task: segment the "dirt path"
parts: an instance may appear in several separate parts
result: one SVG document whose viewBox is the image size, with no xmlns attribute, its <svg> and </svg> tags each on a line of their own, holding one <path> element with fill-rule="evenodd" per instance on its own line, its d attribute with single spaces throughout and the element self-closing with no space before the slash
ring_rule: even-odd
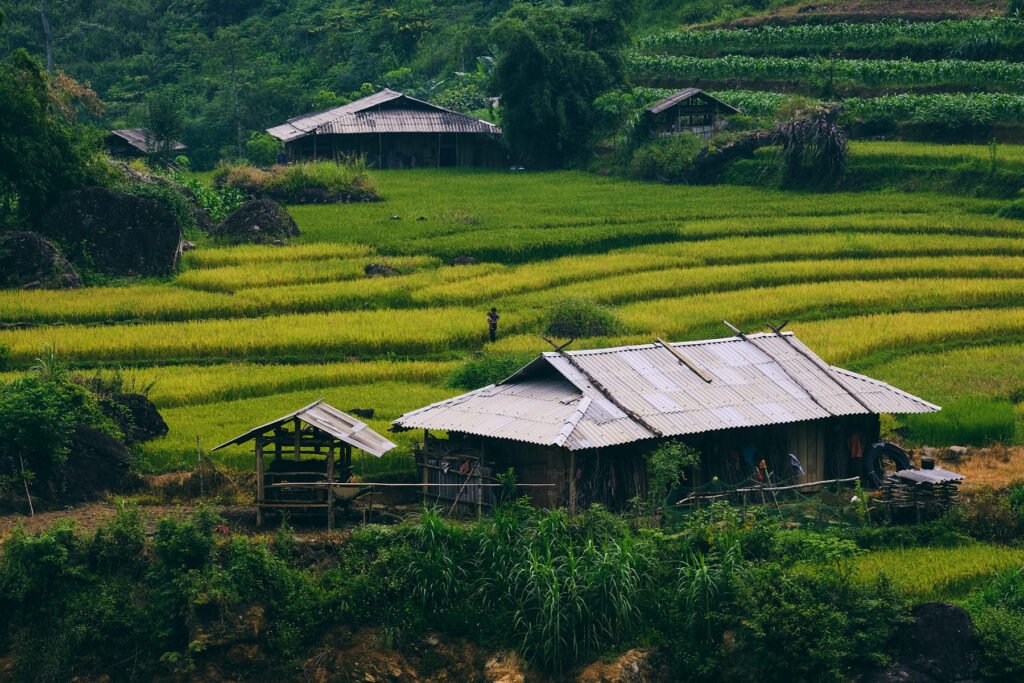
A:
<svg viewBox="0 0 1024 683">
<path fill-rule="evenodd" d="M 70 508 L 37 513 L 33 517 L 26 514 L 0 514 L 0 541 L 6 539 L 11 532 L 20 525 L 32 534 L 41 531 L 60 521 L 72 520 L 79 529 L 90 532 L 106 523 L 115 515 L 117 508 L 116 503 L 103 501 L 83 504 Z M 153 532 L 159 519 L 168 515 L 183 516 L 195 510 L 198 505 L 169 504 L 139 506 L 148 532 Z M 251 509 L 243 506 L 217 506 L 218 513 L 226 519 L 233 530 L 252 529 Z"/>
</svg>

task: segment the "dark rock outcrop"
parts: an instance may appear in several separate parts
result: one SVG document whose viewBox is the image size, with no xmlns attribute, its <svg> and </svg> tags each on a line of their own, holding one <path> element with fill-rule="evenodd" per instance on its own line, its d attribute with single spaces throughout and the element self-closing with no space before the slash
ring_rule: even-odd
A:
<svg viewBox="0 0 1024 683">
<path fill-rule="evenodd" d="M 91 500 L 108 491 L 123 491 L 137 485 L 138 479 L 130 470 L 131 453 L 124 443 L 91 427 L 77 425 L 72 435 L 71 447 L 63 472 L 63 490 L 56 493 L 54 499 L 64 504 Z"/>
<path fill-rule="evenodd" d="M 224 221 L 211 230 L 211 234 L 236 244 L 247 243 L 265 244 L 279 242 L 300 234 L 297 224 L 284 208 L 271 199 L 256 199 L 248 202 L 226 217 Z"/>
<path fill-rule="evenodd" d="M 364 267 L 364 275 L 369 278 L 388 277 L 398 276 L 400 274 L 396 269 L 385 263 L 370 263 Z"/>
<path fill-rule="evenodd" d="M 173 272 L 177 266 L 182 242 L 182 227 L 173 213 L 157 200 L 99 187 L 92 187 L 66 193 L 61 200 L 42 220 L 43 232 L 63 245 L 66 255 L 76 264 L 88 264 L 89 268 L 110 276 L 161 276 Z"/>
<path fill-rule="evenodd" d="M 37 233 L 18 231 L 0 233 L 0 288 L 49 289 L 78 288 L 82 286 L 81 278 L 70 263 L 52 243 Z"/>
<path fill-rule="evenodd" d="M 884 670 L 863 677 L 864 683 L 972 683 L 980 680 L 978 647 L 970 615 L 961 607 L 945 602 L 932 602 L 916 606 L 912 609 L 913 623 L 899 633 L 900 652 L 891 666 Z"/>
<path fill-rule="evenodd" d="M 449 265 L 454 267 L 455 266 L 474 265 L 478 263 L 475 257 L 469 256 L 459 256 L 452 259 L 449 263 Z"/>
<path fill-rule="evenodd" d="M 115 406 L 117 415 L 111 415 L 127 438 L 129 443 L 137 443 L 147 441 L 164 436 L 168 433 L 169 427 L 152 401 L 143 394 L 135 393 L 126 393 L 113 396 L 109 401 Z"/>
</svg>

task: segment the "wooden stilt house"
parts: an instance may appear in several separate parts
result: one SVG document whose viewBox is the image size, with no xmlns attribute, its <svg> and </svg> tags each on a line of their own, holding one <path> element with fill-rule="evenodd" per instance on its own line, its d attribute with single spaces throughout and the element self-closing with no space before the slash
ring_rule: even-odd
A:
<svg viewBox="0 0 1024 683">
<path fill-rule="evenodd" d="M 360 490 L 351 481 L 353 448 L 378 457 L 397 446 L 362 422 L 320 400 L 301 409 L 253 429 L 218 446 L 214 450 L 253 441 L 257 473 L 256 509 L 258 526 L 262 525 L 265 510 L 326 511 L 328 529 L 333 528 L 336 504 L 346 502 Z"/>
</svg>

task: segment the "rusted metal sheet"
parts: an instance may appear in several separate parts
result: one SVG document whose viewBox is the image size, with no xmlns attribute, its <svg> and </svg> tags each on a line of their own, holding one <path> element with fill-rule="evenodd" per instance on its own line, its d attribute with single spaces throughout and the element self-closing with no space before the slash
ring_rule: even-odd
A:
<svg viewBox="0 0 1024 683">
<path fill-rule="evenodd" d="M 212 449 L 214 451 L 229 445 L 244 443 L 281 425 L 296 418 L 327 433 L 344 442 L 369 454 L 379 457 L 396 447 L 395 444 L 370 428 L 367 424 L 329 405 L 321 399 L 294 412 L 255 428 Z"/>
<path fill-rule="evenodd" d="M 309 135 L 335 135 L 381 133 L 469 133 L 497 135 L 502 131 L 493 124 L 416 99 L 395 91 L 387 89 L 351 103 L 289 119 L 285 124 L 267 129 L 268 133 L 279 140 L 287 142 Z"/>
<path fill-rule="evenodd" d="M 149 131 L 143 128 L 135 128 L 133 129 L 120 129 L 111 131 L 110 135 L 115 136 L 123 140 L 133 147 L 143 153 L 148 154 L 152 153 L 156 151 L 156 143 L 151 138 Z M 185 145 L 179 142 L 175 142 L 171 148 L 175 151 L 179 151 L 187 149 Z"/>
<path fill-rule="evenodd" d="M 647 111 L 653 114 L 658 114 L 682 102 L 697 96 L 701 96 L 706 99 L 733 113 L 740 113 L 740 110 L 720 100 L 697 88 L 686 88 L 675 93 L 647 108 Z"/>
<path fill-rule="evenodd" d="M 964 476 L 960 474 L 940 468 L 936 468 L 931 470 L 902 470 L 890 475 L 916 484 L 933 484 L 965 480 Z"/>
<path fill-rule="evenodd" d="M 885 383 L 825 364 L 792 334 L 759 334 L 669 345 L 683 354 L 683 359 L 658 344 L 565 352 L 548 352 L 501 383 L 414 411 L 396 420 L 396 428 L 441 429 L 564 447 L 573 450 L 623 444 L 665 435 L 674 436 L 726 429 L 808 421 L 836 416 L 876 413 L 922 413 L 938 411 L 939 407 Z"/>
</svg>

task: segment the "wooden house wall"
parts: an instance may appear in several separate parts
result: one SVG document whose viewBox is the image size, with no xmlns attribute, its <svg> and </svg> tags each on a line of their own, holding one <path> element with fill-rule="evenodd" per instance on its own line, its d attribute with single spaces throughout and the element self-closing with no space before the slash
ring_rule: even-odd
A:
<svg viewBox="0 0 1024 683">
<path fill-rule="evenodd" d="M 851 455 L 850 437 L 857 433 L 864 453 L 879 438 L 880 424 L 878 415 L 853 415 L 779 425 L 723 430 L 681 437 L 683 441 L 701 453 L 700 469 L 686 473 L 688 486 L 704 486 L 716 478 L 726 486 L 750 481 L 760 461 L 765 460 L 774 483 L 810 482 L 860 475 L 861 461 Z M 514 468 L 519 484 L 553 484 L 549 487 L 524 488 L 522 492 L 538 507 L 568 506 L 571 480 L 575 479 L 576 503 L 581 506 L 599 503 L 611 509 L 622 509 L 635 496 L 647 496 L 646 455 L 661 442 L 652 440 L 619 446 L 571 452 L 564 448 L 537 445 L 504 439 L 483 438 L 479 440 L 481 454 L 487 467 L 497 474 Z M 789 453 L 796 455 L 805 471 L 801 477 L 791 464 Z"/>
<path fill-rule="evenodd" d="M 372 167 L 379 168 L 396 169 L 422 167 L 496 167 L 504 164 L 504 153 L 499 142 L 487 135 L 463 133 L 368 133 L 343 135 L 310 135 L 287 143 L 286 150 L 289 160 L 313 159 L 337 159 L 343 156 L 363 156 Z"/>
</svg>

